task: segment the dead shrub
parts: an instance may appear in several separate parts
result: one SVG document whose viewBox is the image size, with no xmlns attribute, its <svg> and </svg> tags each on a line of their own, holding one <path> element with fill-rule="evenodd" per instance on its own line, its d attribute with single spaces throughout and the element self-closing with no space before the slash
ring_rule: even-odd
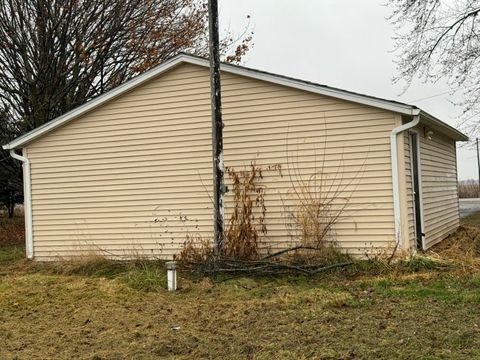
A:
<svg viewBox="0 0 480 360">
<path fill-rule="evenodd" d="M 346 196 L 341 196 L 341 188 L 334 189 L 334 193 L 330 193 L 332 186 L 326 184 L 323 178 L 323 174 L 319 172 L 305 181 L 299 179 L 297 183 L 293 185 L 295 198 L 290 218 L 293 222 L 293 227 L 298 232 L 297 236 L 303 245 L 320 248 L 327 244 L 326 242 L 334 243 L 334 237 L 332 233 L 334 225 L 339 221 L 348 203 L 350 198 Z"/>
<path fill-rule="evenodd" d="M 184 243 L 181 251 L 178 255 L 174 255 L 174 260 L 178 260 L 184 263 L 189 264 L 194 264 L 203 262 L 213 258 L 214 253 L 211 241 L 203 238 L 200 235 L 192 236 L 188 234 Z"/>
<path fill-rule="evenodd" d="M 280 170 L 280 165 L 264 168 L 257 166 L 253 161 L 248 169 L 241 171 L 237 171 L 233 168 L 227 168 L 226 172 L 229 176 L 232 183 L 233 204 L 232 211 L 228 225 L 225 232 L 224 241 L 221 251 L 223 256 L 239 259 L 257 259 L 259 256 L 259 247 L 260 235 L 267 235 L 267 228 L 265 224 L 265 217 L 267 211 L 264 198 L 265 194 L 265 187 L 260 184 L 260 180 L 263 179 L 263 171 L 268 170 Z"/>
<path fill-rule="evenodd" d="M 253 160 L 248 168 L 238 171 L 231 167 L 225 170 L 231 181 L 231 193 L 232 202 L 230 218 L 225 229 L 224 238 L 219 258 L 243 260 L 254 260 L 259 258 L 260 237 L 267 234 L 267 228 L 265 222 L 265 218 L 267 211 L 264 198 L 265 194 L 265 187 L 260 184 L 264 171 L 273 171 L 281 174 L 281 165 L 272 165 L 263 167 L 257 166 Z M 203 239 L 199 236 L 187 236 L 182 251 L 176 258 L 181 261 L 188 263 L 198 263 L 213 259 L 213 253 L 211 241 Z"/>
<path fill-rule="evenodd" d="M 267 211 L 265 204 L 265 187 L 260 184 L 264 171 L 276 171 L 282 176 L 280 165 L 260 167 L 253 162 L 249 168 L 242 171 L 237 171 L 232 168 L 226 169 L 232 183 L 232 203 L 230 219 L 226 228 L 223 245 L 219 256 L 214 256 L 211 242 L 203 239 L 199 236 L 194 237 L 188 236 L 186 240 L 182 251 L 177 258 L 184 266 L 202 274 L 257 275 L 271 275 L 294 274 L 312 275 L 352 265 L 352 261 L 348 255 L 342 254 L 332 247 L 327 248 L 310 246 L 310 242 L 303 242 L 299 245 L 261 256 L 260 252 L 261 236 L 267 234 L 265 219 Z M 306 201 L 313 198 L 305 197 L 305 207 L 309 206 Z M 330 217 L 334 212 L 329 212 Z"/>
<path fill-rule="evenodd" d="M 277 252 L 260 257 L 261 238 L 267 234 L 265 219 L 267 211 L 264 198 L 266 189 L 260 184 L 265 170 L 278 171 L 283 178 L 282 170 L 280 165 L 261 167 L 252 162 L 250 167 L 240 172 L 228 167 L 227 172 L 232 182 L 232 199 L 231 216 L 225 231 L 224 242 L 219 256 L 215 257 L 211 249 L 211 243 L 200 240 L 187 239 L 183 250 L 178 258 L 204 273 L 245 273 L 260 274 L 299 273 L 311 275 L 334 268 L 351 265 L 352 261 L 345 255 L 340 256 L 340 252 L 335 248 L 334 225 L 345 216 L 345 210 L 356 187 L 355 181 L 357 176 L 346 180 L 342 179 L 343 169 L 343 154 L 336 172 L 331 176 L 324 171 L 325 156 L 322 156 L 320 162 L 315 161 L 316 168 L 313 175 L 305 176 L 299 168 L 299 161 L 293 162 L 289 153 L 287 139 L 287 158 L 292 191 L 288 199 L 282 199 L 287 214 L 286 219 L 287 230 L 292 228 L 296 234 L 293 242 Z M 358 176 L 364 164 L 361 164 L 357 172 Z"/>
<path fill-rule="evenodd" d="M 288 199 L 284 199 L 285 216 L 287 228 L 291 229 L 293 241 L 296 245 L 300 244 L 307 248 L 321 248 L 327 246 L 335 246 L 334 226 L 342 219 L 347 217 L 346 209 L 358 184 L 358 179 L 365 164 L 366 158 L 356 169 L 355 175 L 349 179 L 343 179 L 344 166 L 342 153 L 335 172 L 329 175 L 325 170 L 327 144 L 325 140 L 321 149 L 314 149 L 314 170 L 312 175 L 305 175 L 300 166 L 299 155 L 300 150 L 290 152 L 287 146 L 288 176 L 290 180 L 291 189 L 288 195 Z"/>
</svg>

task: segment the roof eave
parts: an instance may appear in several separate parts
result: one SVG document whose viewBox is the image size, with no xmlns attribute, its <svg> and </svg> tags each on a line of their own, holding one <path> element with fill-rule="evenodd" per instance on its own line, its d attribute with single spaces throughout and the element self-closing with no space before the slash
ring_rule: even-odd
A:
<svg viewBox="0 0 480 360">
<path fill-rule="evenodd" d="M 440 128 L 442 132 L 443 132 L 450 137 L 456 141 L 468 141 L 469 137 L 456 129 L 428 113 L 422 110 L 420 113 L 421 117 L 422 118 L 431 123 L 432 125 Z"/>
<path fill-rule="evenodd" d="M 456 140 L 464 141 L 468 140 L 468 137 L 439 120 L 424 112 L 415 106 L 392 101 L 312 83 L 279 75 L 224 63 L 221 66 L 221 70 L 226 72 L 249 77 L 264 81 L 336 98 L 382 109 L 410 116 L 424 114 L 426 118 L 430 118 L 439 126 L 443 126 L 454 135 Z M 19 148 L 47 133 L 57 128 L 114 98 L 160 74 L 169 70 L 181 63 L 188 63 L 205 67 L 209 67 L 209 61 L 203 58 L 181 53 L 158 66 L 142 74 L 73 110 L 23 135 L 3 146 L 6 150 Z"/>
</svg>

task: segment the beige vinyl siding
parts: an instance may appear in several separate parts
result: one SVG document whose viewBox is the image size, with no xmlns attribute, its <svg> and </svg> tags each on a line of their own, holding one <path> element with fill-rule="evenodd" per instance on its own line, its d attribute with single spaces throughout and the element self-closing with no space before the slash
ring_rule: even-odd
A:
<svg viewBox="0 0 480 360">
<path fill-rule="evenodd" d="M 280 165 L 282 171 L 268 170 L 263 172 L 261 184 L 265 186 L 267 215 L 266 220 L 267 234 L 262 240 L 268 248 L 282 248 L 298 241 L 300 232 L 292 218 L 298 199 L 295 195 L 294 187 L 299 187 L 298 179 L 306 180 L 316 173 L 323 173 L 323 188 L 329 197 L 338 190 L 337 198 L 350 198 L 350 203 L 331 236 L 347 252 L 360 254 L 392 246 L 394 237 L 392 190 L 389 135 L 395 124 L 396 118 L 394 113 L 341 100 L 250 79 L 250 88 L 242 90 L 242 96 L 224 100 L 225 142 L 225 164 L 237 170 L 245 169 L 253 162 L 263 169 Z M 232 205 L 230 192 L 226 199 L 228 220 Z M 222 88 L 233 93 L 238 93 L 237 85 L 232 85 Z M 224 78 L 233 84 L 237 76 L 226 74 Z"/>
<path fill-rule="evenodd" d="M 456 229 L 459 224 L 458 193 L 457 182 L 456 151 L 455 142 L 435 130 L 428 140 L 428 128 L 421 127 L 419 131 L 420 145 L 420 158 L 421 178 L 424 218 L 426 249 L 442 240 Z"/>
<path fill-rule="evenodd" d="M 209 193 L 212 182 L 211 159 L 211 134 L 208 80 L 203 69 L 192 66 L 181 66 L 102 106 L 28 145 L 28 153 L 32 166 L 32 185 L 34 252 L 36 259 L 94 254 L 125 257 L 150 256 L 170 257 L 179 250 L 188 233 L 210 236 L 212 227 L 212 209 Z"/>
<path fill-rule="evenodd" d="M 180 251 L 186 236 L 199 236 L 210 239 L 212 234 L 211 171 L 211 129 L 208 68 L 184 64 L 107 103 L 28 145 L 27 150 L 32 166 L 32 186 L 34 253 L 38 260 L 95 253 L 121 257 L 156 256 L 167 258 Z M 236 75 L 225 73 L 222 78 L 225 160 L 225 166 L 242 169 L 254 160 L 261 167 L 280 165 L 283 172 L 265 171 L 262 183 L 266 190 L 267 224 L 268 234 L 262 240 L 271 248 L 283 247 L 298 240 L 298 232 L 288 215 L 296 208 L 291 176 L 298 170 L 301 179 L 307 179 L 323 168 L 325 182 L 333 194 L 335 187 L 341 189 L 339 197 L 351 199 L 344 216 L 333 232 L 340 245 L 350 252 L 363 253 L 392 245 L 394 233 L 389 135 L 395 124 L 395 113 Z M 230 192 L 226 200 L 227 223 L 232 205 Z"/>
</svg>

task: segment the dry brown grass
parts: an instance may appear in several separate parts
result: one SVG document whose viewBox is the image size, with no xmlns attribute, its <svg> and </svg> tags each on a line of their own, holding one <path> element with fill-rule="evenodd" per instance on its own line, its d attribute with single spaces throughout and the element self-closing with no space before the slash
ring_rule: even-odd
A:
<svg viewBox="0 0 480 360">
<path fill-rule="evenodd" d="M 98 258 L 77 267 L 69 263 L 57 271 L 54 264 L 39 265 L 34 271 L 19 271 L 0 263 L 0 359 L 159 359 L 339 359 L 422 359 L 426 358 L 473 359 L 480 357 L 480 333 L 478 329 L 480 278 L 471 274 L 457 277 L 435 272 L 414 274 L 402 277 L 373 277 L 351 278 L 331 276 L 307 279 L 302 277 L 214 279 L 193 280 L 180 273 L 178 293 L 169 293 L 165 288 L 165 270 L 161 265 L 129 266 L 122 262 L 105 262 Z"/>
<path fill-rule="evenodd" d="M 0 217 L 0 245 L 7 245 L 24 244 L 25 240 L 24 218 L 15 216 L 15 217 L 11 219 L 4 217 Z"/>
<path fill-rule="evenodd" d="M 462 198 L 476 198 L 480 197 L 480 193 L 479 189 L 478 182 L 473 180 L 466 180 L 468 181 L 463 181 L 459 182 L 458 187 L 459 197 Z"/>
<path fill-rule="evenodd" d="M 480 314 L 480 268 L 467 266 L 467 272 L 439 269 L 422 257 L 416 257 L 404 264 L 405 271 L 392 273 L 391 268 L 379 267 L 377 260 L 363 261 L 341 271 L 317 277 L 227 277 L 195 279 L 186 273 L 179 273 L 179 292 L 171 293 L 165 289 L 165 270 L 161 262 L 120 262 L 97 257 L 86 258 L 81 261 L 42 264 L 25 261 L 21 246 L 0 246 L 0 359 L 159 359 L 357 359 L 480 359 L 480 331 L 478 325 Z M 435 254 L 446 259 L 462 261 L 475 258 L 480 243 L 479 226 L 464 224 L 457 233 L 435 248 Z M 292 254 L 292 261 L 304 261 L 297 258 Z"/>
<path fill-rule="evenodd" d="M 427 254 L 435 259 L 453 264 L 457 266 L 464 271 L 473 271 L 480 270 L 480 228 L 476 226 L 467 224 L 463 224 L 454 233 L 427 252 Z"/>
<path fill-rule="evenodd" d="M 212 244 L 211 240 L 205 239 L 198 235 L 195 236 L 187 235 L 186 239 L 183 245 L 181 252 L 177 255 L 174 256 L 174 259 L 182 262 L 186 264 L 193 264 L 200 263 L 209 259 L 213 257 L 214 253 Z"/>
</svg>

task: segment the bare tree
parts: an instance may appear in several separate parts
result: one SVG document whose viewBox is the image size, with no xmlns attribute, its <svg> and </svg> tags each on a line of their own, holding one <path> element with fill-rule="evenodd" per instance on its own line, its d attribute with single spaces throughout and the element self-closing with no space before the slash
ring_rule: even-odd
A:
<svg viewBox="0 0 480 360">
<path fill-rule="evenodd" d="M 479 122 L 470 120 L 480 111 L 480 37 L 480 24 L 479 19 L 480 1 L 476 0 L 390 0 L 389 3 L 394 9 L 390 20 L 396 25 L 397 33 L 395 37 L 398 60 L 398 75 L 396 80 L 406 80 L 408 86 L 416 75 L 424 80 L 434 82 L 445 78 L 453 91 L 462 90 L 465 99 L 460 103 L 464 110 L 464 119 L 466 129 L 473 133 L 479 132 Z"/>
<path fill-rule="evenodd" d="M 180 51 L 188 51 L 203 55 L 208 54 L 207 9 L 206 0 L 31 0 L 0 0 L 0 111 L 1 117 L 0 140 L 4 143 L 19 135 L 39 126 L 157 65 Z M 220 44 L 227 61 L 239 61 L 249 48 L 251 35 L 246 32 L 237 38 L 229 34 Z M 13 163 L 3 150 L 0 155 L 4 171 L 17 178 L 9 182 L 21 183 L 18 164 Z"/>
</svg>

